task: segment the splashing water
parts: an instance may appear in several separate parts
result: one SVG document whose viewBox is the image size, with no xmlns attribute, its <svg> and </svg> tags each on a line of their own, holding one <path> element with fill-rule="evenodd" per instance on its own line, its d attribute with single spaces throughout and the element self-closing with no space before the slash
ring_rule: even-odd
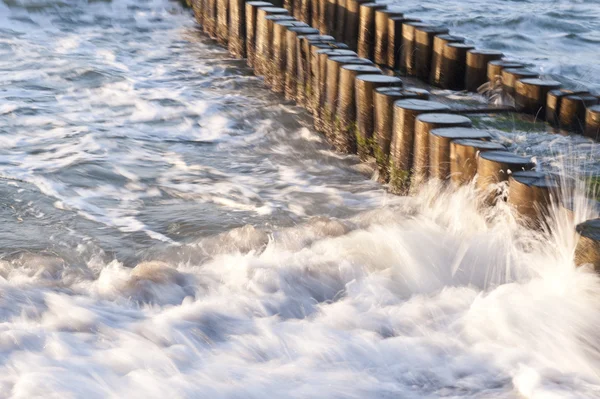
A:
<svg viewBox="0 0 600 399">
<path fill-rule="evenodd" d="M 413 197 L 393 197 L 367 176 L 372 172 L 354 157 L 335 154 L 319 135 L 309 130 L 310 117 L 262 89 L 262 81 L 198 33 L 188 12 L 176 4 L 158 0 L 147 2 L 48 2 L 35 0 L 0 3 L 0 155 L 0 321 L 0 397 L 257 398 L 434 398 L 439 397 L 532 398 L 600 398 L 599 279 L 590 269 L 573 267 L 574 224 L 598 214 L 577 192 L 574 217 L 556 205 L 546 231 L 523 230 L 506 205 L 482 208 L 472 185 L 453 191 L 432 181 Z M 492 134 L 516 152 L 533 155 L 543 170 L 566 170 L 568 174 L 598 172 L 598 146 L 581 137 L 552 136 L 515 130 Z"/>
</svg>

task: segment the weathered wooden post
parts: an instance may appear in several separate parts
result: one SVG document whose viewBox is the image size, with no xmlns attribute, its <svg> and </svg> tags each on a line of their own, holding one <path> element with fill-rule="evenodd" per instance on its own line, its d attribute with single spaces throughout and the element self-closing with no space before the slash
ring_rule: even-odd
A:
<svg viewBox="0 0 600 399">
<path fill-rule="evenodd" d="M 309 67 L 307 81 L 307 88 L 305 92 L 307 97 L 306 101 L 307 109 L 313 114 L 316 122 L 318 110 L 320 94 L 320 78 L 321 74 L 320 70 L 319 51 L 346 51 L 338 54 L 339 55 L 356 55 L 356 53 L 348 49 L 348 47 L 345 43 L 337 42 L 331 42 L 327 41 L 323 42 L 317 41 L 309 41 Z M 323 61 L 326 62 L 326 57 Z M 323 64 L 324 69 L 325 64 Z"/>
<path fill-rule="evenodd" d="M 467 52 L 474 49 L 474 46 L 463 43 L 452 42 L 445 45 L 443 50 L 440 82 L 441 87 L 445 89 L 456 90 L 464 90 L 465 88 L 466 60 Z"/>
<path fill-rule="evenodd" d="M 441 86 L 442 67 L 443 55 L 443 50 L 446 44 L 451 43 L 464 43 L 464 37 L 447 34 L 434 36 L 433 43 L 433 49 L 431 65 L 430 83 L 435 86 Z"/>
<path fill-rule="evenodd" d="M 468 117 L 460 115 L 441 113 L 428 113 L 417 116 L 415 123 L 414 151 L 414 158 L 411 185 L 416 186 L 426 181 L 429 176 L 429 171 L 430 167 L 429 162 L 430 154 L 429 143 L 430 132 L 435 129 L 455 127 L 471 127 L 472 123 Z"/>
<path fill-rule="evenodd" d="M 371 61 L 366 59 L 353 56 L 332 56 L 327 59 L 326 66 L 326 76 L 327 76 L 323 117 L 325 132 L 326 136 L 331 143 L 335 142 L 336 111 L 338 107 L 339 81 L 340 77 L 340 70 L 343 65 L 355 64 L 358 65 L 373 65 Z"/>
<path fill-rule="evenodd" d="M 589 137 L 595 140 L 600 140 L 600 105 L 596 106 L 589 107 L 586 111 L 586 127 L 584 132 L 585 136 Z"/>
<path fill-rule="evenodd" d="M 389 156 L 393 130 L 394 101 L 405 99 L 418 99 L 418 94 L 393 87 L 381 87 L 375 89 L 373 103 L 374 101 L 374 145 L 373 150 L 379 172 L 379 181 L 386 183 L 389 179 Z"/>
<path fill-rule="evenodd" d="M 389 27 L 388 21 L 392 17 L 402 17 L 403 15 L 400 9 L 396 7 L 389 7 L 385 9 L 376 9 L 375 11 L 374 38 L 372 34 L 365 34 L 365 40 L 373 50 L 371 54 L 376 64 L 386 66 L 388 59 L 388 55 L 387 55 L 389 44 L 388 42 L 389 38 L 388 26 Z M 361 30 L 365 28 L 367 21 L 364 21 L 365 23 L 361 20 Z M 371 24 L 369 27 L 373 27 Z"/>
<path fill-rule="evenodd" d="M 413 22 L 422 22 L 418 19 L 405 18 L 403 17 L 395 16 L 388 18 L 388 32 L 387 67 L 393 69 L 400 69 L 402 61 L 401 59 L 402 55 L 401 48 L 402 50 L 402 27 L 404 23 Z"/>
<path fill-rule="evenodd" d="M 366 74 L 381 74 L 382 72 L 379 68 L 369 65 L 363 65 L 349 64 L 341 67 L 340 72 L 338 94 L 338 103 L 336 111 L 335 137 L 334 144 L 339 151 L 346 153 L 356 153 L 356 95 L 355 97 L 356 87 L 355 80 L 356 76 Z"/>
<path fill-rule="evenodd" d="M 586 109 L 592 106 L 598 104 L 598 98 L 589 94 L 582 94 L 578 95 L 569 95 L 562 98 L 559 115 L 559 124 L 561 128 L 575 132 L 580 133 L 584 132 L 585 128 L 586 113 Z"/>
<path fill-rule="evenodd" d="M 426 82 L 429 80 L 433 63 L 432 62 L 434 50 L 434 38 L 438 35 L 444 35 L 449 32 L 447 28 L 441 27 L 416 27 L 414 32 L 415 38 L 414 48 L 415 52 L 415 66 L 416 76 L 420 79 Z"/>
<path fill-rule="evenodd" d="M 551 80 L 533 79 L 520 79 L 515 84 L 515 90 L 516 94 L 515 98 L 516 106 L 519 111 L 527 113 L 544 118 L 546 113 L 546 100 L 548 92 L 552 90 L 559 89 L 561 84 L 559 82 Z"/>
<path fill-rule="evenodd" d="M 335 42 L 333 36 L 315 34 L 311 35 L 297 36 L 297 41 L 296 46 L 297 50 L 296 54 L 297 74 L 296 79 L 297 83 L 296 104 L 305 107 L 308 105 L 308 100 L 311 94 L 310 91 L 310 83 L 311 69 L 310 58 L 311 54 L 310 49 L 310 45 L 316 43 Z M 307 91 L 309 91 L 309 95 L 307 95 Z"/>
<path fill-rule="evenodd" d="M 393 130 L 393 135 L 390 150 L 390 185 L 392 190 L 396 192 L 402 192 L 409 188 L 410 178 L 410 174 L 413 163 L 414 136 L 415 120 L 421 114 L 426 113 L 443 112 L 451 109 L 447 105 L 436 102 L 417 99 L 409 99 L 407 100 L 399 100 L 394 103 Z"/>
<path fill-rule="evenodd" d="M 251 1 L 245 3 L 246 31 L 246 47 L 247 65 L 252 68 L 254 65 L 256 42 L 257 13 L 259 8 L 264 7 L 271 7 L 273 4 L 265 1 Z"/>
<path fill-rule="evenodd" d="M 549 213 L 549 209 L 552 205 L 557 203 L 558 197 L 558 184 L 555 178 L 545 173 L 531 170 L 529 171 L 519 171 L 512 174 L 509 179 L 508 195 L 507 202 L 511 204 L 524 223 L 534 228 L 540 227 Z"/>
<path fill-rule="evenodd" d="M 493 81 L 500 77 L 503 69 L 508 68 L 523 68 L 526 66 L 523 64 L 515 61 L 505 60 L 496 60 L 488 62 L 487 73 L 487 77 L 489 81 Z"/>
<path fill-rule="evenodd" d="M 266 18 L 266 32 L 262 34 L 261 43 L 260 47 L 257 40 L 257 56 L 262 62 L 261 72 L 264 77 L 264 82 L 268 87 L 272 87 L 275 76 L 274 67 L 275 62 L 274 58 L 275 44 L 275 39 L 274 34 L 276 22 L 290 22 L 290 24 L 302 23 L 296 20 L 292 16 L 286 15 L 268 15 Z"/>
<path fill-rule="evenodd" d="M 477 171 L 477 158 L 481 152 L 490 151 L 506 151 L 506 147 L 501 144 L 489 141 L 485 141 L 478 139 L 455 139 L 450 144 L 450 172 L 451 180 L 454 184 L 459 185 L 467 184 L 475 178 Z"/>
<path fill-rule="evenodd" d="M 229 0 L 217 0 L 217 17 L 216 34 L 218 43 L 223 46 L 227 46 L 228 42 L 229 34 Z"/>
<path fill-rule="evenodd" d="M 586 264 L 591 264 L 596 271 L 600 271 L 600 218 L 592 219 L 576 225 L 576 231 L 578 235 L 578 240 L 575 252 L 575 265 L 580 266 Z"/>
<path fill-rule="evenodd" d="M 465 82 L 466 90 L 472 92 L 477 92 L 480 86 L 487 82 L 487 70 L 489 62 L 499 60 L 503 57 L 503 52 L 492 50 L 474 50 L 467 51 L 466 65 L 467 63 Z"/>
<path fill-rule="evenodd" d="M 409 76 L 416 76 L 415 51 L 415 28 L 433 28 L 434 26 L 426 23 L 418 22 L 404 22 L 402 25 L 402 40 L 400 70 Z"/>
<path fill-rule="evenodd" d="M 229 0 L 229 21 L 230 25 L 229 27 L 228 50 L 235 58 L 244 58 L 246 55 L 246 29 L 245 0 Z"/>
<path fill-rule="evenodd" d="M 373 59 L 374 49 L 375 27 L 375 10 L 383 10 L 387 8 L 387 6 L 383 4 L 369 2 L 360 4 L 358 17 L 357 44 L 357 51 L 359 56 L 364 58 Z"/>
<path fill-rule="evenodd" d="M 286 61 L 285 84 L 285 98 L 288 100 L 295 100 L 297 91 L 297 75 L 298 71 L 297 58 L 297 37 L 303 35 L 318 34 L 318 30 L 310 27 L 289 27 L 286 32 Z"/>
<path fill-rule="evenodd" d="M 307 24 L 299 21 L 292 20 L 288 21 L 274 21 L 273 30 L 273 43 L 271 75 L 271 89 L 278 93 L 284 92 L 285 86 L 286 67 L 287 61 L 287 48 L 286 33 L 289 28 L 294 27 L 307 27 Z"/>
<path fill-rule="evenodd" d="M 217 16 L 217 4 L 216 0 L 205 0 L 206 9 L 204 12 L 204 17 L 203 19 L 204 23 L 203 27 L 205 33 L 214 39 L 216 38 Z"/>
<path fill-rule="evenodd" d="M 374 74 L 368 74 L 366 75 L 358 75 L 355 80 L 356 92 L 356 128 L 357 152 L 360 158 L 364 160 L 372 154 L 374 122 L 374 89 L 382 87 L 389 87 L 402 88 L 402 80 L 396 77 Z"/>
<path fill-rule="evenodd" d="M 529 70 L 525 68 L 504 68 L 501 73 L 503 90 L 509 94 L 514 96 L 515 92 L 515 85 L 518 80 L 525 79 L 538 78 L 539 76 L 536 72 Z"/>
<path fill-rule="evenodd" d="M 348 44 L 350 49 L 357 51 L 360 20 L 360 7 L 362 4 L 369 3 L 369 0 L 346 0 L 346 8 L 344 14 L 344 31 L 342 40 Z"/>
<path fill-rule="evenodd" d="M 315 105 L 313 112 L 314 126 L 317 131 L 324 132 L 326 131 L 325 120 L 325 104 L 327 81 L 328 81 L 327 74 L 327 60 L 329 57 L 344 56 L 352 56 L 356 57 L 357 54 L 352 50 L 340 49 L 322 49 L 317 51 L 317 59 L 318 59 L 316 92 Z"/>
<path fill-rule="evenodd" d="M 478 158 L 476 187 L 485 194 L 485 201 L 489 204 L 495 203 L 498 193 L 495 186 L 499 183 L 507 181 L 510 175 L 515 172 L 534 169 L 535 165 L 531 157 L 521 156 L 515 154 L 507 151 L 488 151 L 480 154 Z"/>
<path fill-rule="evenodd" d="M 345 41 L 345 36 L 344 38 L 345 30 L 346 11 L 347 5 L 347 0 L 336 0 L 336 16 L 337 20 L 334 25 L 335 25 L 335 29 L 332 35 L 339 41 Z"/>
<path fill-rule="evenodd" d="M 326 0 L 325 9 L 325 31 L 321 31 L 322 34 L 326 34 L 335 36 L 337 25 L 336 21 L 343 21 L 343 19 L 339 19 L 344 16 L 337 16 L 337 0 Z M 336 37 L 337 41 L 340 39 Z"/>
<path fill-rule="evenodd" d="M 267 19 L 268 16 L 278 16 L 280 20 L 293 20 L 293 17 L 289 16 L 286 9 L 278 7 L 260 7 L 257 11 L 255 49 L 254 56 L 255 60 L 254 65 L 254 73 L 258 76 L 263 76 L 268 66 L 268 60 L 270 57 L 272 46 L 272 30 L 269 30 L 269 22 Z"/>
<path fill-rule="evenodd" d="M 430 174 L 431 178 L 436 178 L 442 180 L 450 179 L 450 167 L 451 163 L 450 154 L 450 146 L 452 141 L 460 139 L 485 140 L 489 140 L 491 136 L 489 132 L 485 130 L 461 127 L 454 127 L 450 128 L 440 128 L 431 130 L 429 137 L 429 154 Z"/>
</svg>

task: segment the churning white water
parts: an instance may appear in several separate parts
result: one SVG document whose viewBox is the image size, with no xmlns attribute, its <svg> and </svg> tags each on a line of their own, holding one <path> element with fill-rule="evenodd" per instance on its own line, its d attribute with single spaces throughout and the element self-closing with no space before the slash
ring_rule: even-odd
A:
<svg viewBox="0 0 600 399">
<path fill-rule="evenodd" d="M 598 214 L 580 200 L 573 220 L 558 207 L 546 232 L 520 228 L 507 206 L 481 207 L 472 186 L 450 192 L 433 182 L 412 197 L 389 196 L 355 157 L 336 154 L 312 129 L 308 115 L 264 90 L 261 81 L 198 32 L 189 13 L 178 4 L 163 0 L 103 2 L 4 0 L 0 12 L 0 397 L 23 398 L 510 398 L 600 398 L 600 278 L 589 269 L 573 267 L 574 223 Z M 494 137 L 520 153 L 534 155 L 542 168 L 597 172 L 600 148 L 587 139 L 518 131 L 493 131 Z"/>
</svg>

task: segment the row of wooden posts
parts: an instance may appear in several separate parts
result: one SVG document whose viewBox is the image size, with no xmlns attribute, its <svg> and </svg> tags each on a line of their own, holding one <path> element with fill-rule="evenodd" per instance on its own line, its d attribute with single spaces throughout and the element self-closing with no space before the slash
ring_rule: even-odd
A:
<svg viewBox="0 0 600 399">
<path fill-rule="evenodd" d="M 398 74 L 415 77 L 445 89 L 474 91 L 488 81 L 515 97 L 516 110 L 545 118 L 552 125 L 583 132 L 594 139 L 600 137 L 600 106 L 597 98 L 586 91 L 575 92 L 562 89 L 559 82 L 541 79 L 521 63 L 504 60 L 502 53 L 490 50 L 478 50 L 444 28 L 408 18 L 397 8 L 363 0 L 278 0 L 274 2 L 237 0 L 189 0 L 196 18 L 206 33 L 228 48 L 235 57 L 247 59 L 247 63 L 269 88 L 304 107 L 314 115 L 314 126 L 341 152 L 356 153 L 363 159 L 374 156 L 381 179 L 395 192 L 406 192 L 430 178 L 449 180 L 458 185 L 468 183 L 477 176 L 476 184 L 490 204 L 497 201 L 497 184 L 508 180 L 508 200 L 525 223 L 539 227 L 548 212 L 548 207 L 558 200 L 558 181 L 550 175 L 536 170 L 532 158 L 511 153 L 502 145 L 491 141 L 489 132 L 474 128 L 464 111 L 430 100 L 427 90 L 405 87 Z M 577 263 L 591 263 L 600 270 L 600 218 L 577 225 L 580 241 L 576 256 Z"/>
</svg>

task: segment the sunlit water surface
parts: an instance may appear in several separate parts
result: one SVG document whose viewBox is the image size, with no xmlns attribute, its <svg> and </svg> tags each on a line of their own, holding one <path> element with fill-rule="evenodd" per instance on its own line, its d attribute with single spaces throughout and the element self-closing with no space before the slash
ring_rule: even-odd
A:
<svg viewBox="0 0 600 399">
<path fill-rule="evenodd" d="M 559 210 L 550 232 L 532 232 L 519 227 L 507 207 L 481 208 L 471 186 L 452 193 L 432 183 L 414 197 L 391 196 L 355 157 L 336 154 L 311 127 L 309 115 L 265 90 L 260 79 L 201 34 L 187 9 L 167 0 L 95 2 L 44 0 L 5 0 L 0 8 L 0 397 L 167 398 L 428 398 L 445 397 L 510 398 L 600 398 L 600 281 L 596 275 L 572 265 L 573 223 Z M 584 138 L 512 131 L 493 134 L 519 153 L 534 155 L 543 169 L 555 169 L 565 165 L 583 172 L 598 168 L 598 147 Z M 570 77 L 598 85 L 597 61 L 571 57 L 567 66 L 549 55 L 543 64 Z M 524 23 L 494 29 L 515 54 L 527 54 L 529 44 L 514 37 Z M 466 23 L 454 23 L 475 40 L 488 42 L 487 31 Z M 578 2 L 583 24 L 599 11 L 589 2 Z M 498 12 L 483 7 L 482 16 L 472 18 L 487 26 Z M 597 35 L 580 40 L 582 48 L 599 48 Z M 441 12 L 420 8 L 419 13 L 443 21 Z M 580 206 L 576 221 L 596 215 Z M 460 3 L 456 16 L 476 7 Z M 537 43 L 538 54 L 550 54 L 552 49 Z M 560 18 L 554 16 L 551 28 L 560 31 Z"/>
</svg>

